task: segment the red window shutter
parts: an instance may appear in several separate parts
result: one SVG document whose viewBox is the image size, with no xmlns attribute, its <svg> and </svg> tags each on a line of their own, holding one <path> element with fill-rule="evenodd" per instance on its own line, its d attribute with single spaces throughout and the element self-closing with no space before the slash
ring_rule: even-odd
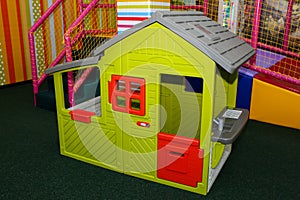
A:
<svg viewBox="0 0 300 200">
<path fill-rule="evenodd" d="M 116 75 L 112 75 L 112 79 L 109 83 L 109 100 L 112 104 L 112 109 L 116 111 L 123 112 L 136 115 L 143 116 L 145 115 L 145 80 L 146 79 L 133 77 Z"/>
</svg>

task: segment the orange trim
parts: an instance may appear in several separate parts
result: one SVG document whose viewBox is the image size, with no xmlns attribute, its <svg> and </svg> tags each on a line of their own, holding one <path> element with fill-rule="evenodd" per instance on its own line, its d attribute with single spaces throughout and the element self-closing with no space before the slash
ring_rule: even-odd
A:
<svg viewBox="0 0 300 200">
<path fill-rule="evenodd" d="M 25 55 L 24 46 L 23 42 L 24 42 L 23 36 L 22 33 L 23 33 L 22 29 L 21 12 L 20 5 L 19 1 L 15 1 L 18 3 L 16 3 L 17 13 L 18 22 L 19 32 L 20 42 L 21 58 L 23 73 L 23 79 L 26 80 L 27 80 L 26 67 Z"/>
<path fill-rule="evenodd" d="M 14 64 L 12 67 L 14 68 L 15 78 L 15 82 L 24 81 L 24 73 L 22 60 L 22 56 L 23 56 L 20 44 L 21 39 L 19 34 L 20 32 L 20 28 L 18 22 L 19 21 L 18 16 L 18 9 L 16 3 L 16 1 L 7 1 L 7 6 L 9 18 L 10 33 L 12 49 Z"/>
</svg>

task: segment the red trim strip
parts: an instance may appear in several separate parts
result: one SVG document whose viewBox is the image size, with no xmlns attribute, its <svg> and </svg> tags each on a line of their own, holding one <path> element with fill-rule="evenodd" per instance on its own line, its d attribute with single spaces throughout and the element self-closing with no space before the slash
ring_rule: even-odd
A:
<svg viewBox="0 0 300 200">
<path fill-rule="evenodd" d="M 43 0 L 40 0 L 40 5 L 41 13 L 41 17 L 44 13 L 44 5 L 43 7 L 44 3 L 43 5 Z"/>
<path fill-rule="evenodd" d="M 122 20 L 137 21 L 143 21 L 149 18 L 145 17 L 117 17 L 117 20 Z"/>
<path fill-rule="evenodd" d="M 14 63 L 13 54 L 11 38 L 10 33 L 10 28 L 8 12 L 7 5 L 7 1 L 2 1 L 2 0 L 0 1 L 1 5 L 1 8 L 3 19 L 4 32 L 6 45 L 6 51 L 8 63 L 9 75 L 10 79 L 10 83 L 15 83 L 16 81 Z"/>
<path fill-rule="evenodd" d="M 26 65 L 25 57 L 24 44 L 23 34 L 22 34 L 23 32 L 22 27 L 21 14 L 20 5 L 19 1 L 16 1 L 17 11 L 17 15 L 19 31 L 20 42 L 21 54 L 22 52 L 21 58 L 23 73 L 23 79 L 26 80 L 27 80 Z"/>
</svg>

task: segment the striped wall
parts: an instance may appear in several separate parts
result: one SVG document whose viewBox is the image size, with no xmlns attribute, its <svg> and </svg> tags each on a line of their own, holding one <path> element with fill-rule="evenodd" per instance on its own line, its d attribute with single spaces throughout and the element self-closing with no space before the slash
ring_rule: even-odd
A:
<svg viewBox="0 0 300 200">
<path fill-rule="evenodd" d="M 119 34 L 128 29 L 133 27 L 136 24 L 146 19 L 150 18 L 153 12 L 160 10 L 170 10 L 170 1 L 168 0 L 118 0 L 117 3 L 117 8 L 118 32 Z"/>
<path fill-rule="evenodd" d="M 1 0 L 0 3 L 0 85 L 5 85 L 10 83 L 14 83 L 30 79 L 31 78 L 31 74 L 29 56 L 29 50 L 27 38 L 27 32 L 30 26 L 29 20 L 29 3 L 24 1 L 14 0 Z"/>
<path fill-rule="evenodd" d="M 0 86 L 27 80 L 31 80 L 31 68 L 28 38 L 28 31 L 35 21 L 39 19 L 40 17 L 55 0 L 0 0 Z M 60 51 L 63 45 L 63 26 L 62 9 L 60 15 L 56 14 L 50 18 L 46 25 L 51 32 L 47 33 L 51 36 L 45 42 L 41 40 L 45 36 L 42 29 L 37 35 L 40 41 L 36 41 L 36 45 L 37 55 L 40 68 L 39 70 L 43 71 L 45 55 L 46 53 L 49 60 L 54 58 L 56 54 Z M 73 19 L 66 23 L 70 23 L 74 21 L 74 16 L 76 12 L 74 5 L 77 2 L 73 0 L 65 0 L 66 14 L 68 17 Z M 54 34 L 54 32 L 59 32 L 62 34 Z M 59 35 L 56 39 L 53 35 Z"/>
<path fill-rule="evenodd" d="M 28 37 L 28 30 L 40 17 L 56 0 L 0 0 L 0 86 L 27 80 L 31 80 L 31 68 Z M 61 8 L 46 22 L 43 28 L 36 32 L 35 39 L 36 60 L 38 68 L 38 77 L 45 71 L 45 66 L 49 65 L 54 58 L 59 54 L 64 46 L 63 39 L 64 29 L 74 22 L 77 10 L 76 5 L 76 0 L 65 0 Z M 117 23 L 119 33 L 150 17 L 152 13 L 158 10 L 169 10 L 170 4 L 169 0 L 153 0 L 149 1 L 145 0 L 119 0 L 117 4 Z M 99 27 L 103 25 L 102 18 L 95 26 Z M 104 0 L 108 3 L 114 1 L 110 0 Z M 91 1 L 89 0 L 83 0 L 84 3 Z M 95 12 L 94 15 L 100 14 Z M 110 18 L 114 18 L 113 14 Z"/>
</svg>

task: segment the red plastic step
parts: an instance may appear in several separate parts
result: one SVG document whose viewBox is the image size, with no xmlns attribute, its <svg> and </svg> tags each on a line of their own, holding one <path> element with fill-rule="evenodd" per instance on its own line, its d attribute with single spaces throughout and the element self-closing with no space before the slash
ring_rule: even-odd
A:
<svg viewBox="0 0 300 200">
<path fill-rule="evenodd" d="M 79 110 L 73 110 L 69 112 L 71 116 L 72 121 L 73 120 L 78 121 L 86 123 L 90 123 L 91 121 L 91 116 L 95 116 L 96 114 L 97 113 L 93 112 L 77 109 Z"/>
</svg>

